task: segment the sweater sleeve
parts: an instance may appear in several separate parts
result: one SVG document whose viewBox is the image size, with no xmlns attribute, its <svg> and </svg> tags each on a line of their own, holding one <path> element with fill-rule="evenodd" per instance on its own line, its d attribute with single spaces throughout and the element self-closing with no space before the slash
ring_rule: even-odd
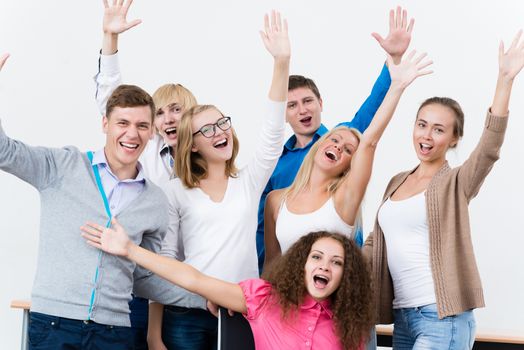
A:
<svg viewBox="0 0 524 350">
<path fill-rule="evenodd" d="M 97 74 L 93 77 L 96 85 L 95 97 L 97 105 L 101 114 L 105 116 L 106 112 L 106 105 L 110 96 L 117 87 L 123 83 L 119 66 L 118 53 L 111 55 L 100 55 Z"/>
<path fill-rule="evenodd" d="M 178 286 L 173 284 L 162 278 L 151 273 L 150 275 L 139 279 L 136 279 L 134 283 L 134 294 L 141 297 L 166 305 L 176 305 L 181 307 L 206 309 L 206 299 L 196 294 L 190 292 Z"/>
<path fill-rule="evenodd" d="M 508 117 L 501 117 L 492 115 L 490 111 L 488 111 L 485 123 L 485 127 L 481 137 L 475 149 L 459 169 L 458 174 L 458 183 L 463 188 L 465 196 L 470 200 L 476 196 L 484 180 L 491 170 L 494 164 L 499 158 L 500 151 L 504 138 L 505 132 L 507 125 Z"/>
<path fill-rule="evenodd" d="M 62 176 L 63 169 L 67 167 L 72 160 L 71 154 L 77 150 L 73 147 L 66 147 L 60 149 L 30 146 L 20 141 L 9 138 L 5 133 L 0 122 L 0 169 L 9 173 L 28 183 L 39 190 L 43 190 Z"/>
<path fill-rule="evenodd" d="M 270 177 L 275 167 L 282 152 L 284 140 L 286 102 L 279 102 L 268 100 L 267 115 L 262 128 L 260 142 L 253 157 L 247 166 L 247 170 L 251 188 L 260 196 Z"/>
</svg>

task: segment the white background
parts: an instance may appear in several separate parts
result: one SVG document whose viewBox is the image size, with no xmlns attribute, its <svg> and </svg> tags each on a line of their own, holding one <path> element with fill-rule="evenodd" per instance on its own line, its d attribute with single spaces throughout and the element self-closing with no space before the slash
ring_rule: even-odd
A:
<svg viewBox="0 0 524 350">
<path fill-rule="evenodd" d="M 239 164 L 245 163 L 254 149 L 270 78 L 272 60 L 263 47 L 258 34 L 264 13 L 273 8 L 280 9 L 289 20 L 293 52 L 291 73 L 312 76 L 319 87 L 324 101 L 323 122 L 329 127 L 351 118 L 367 95 L 384 62 L 384 53 L 369 33 L 376 31 L 386 36 L 388 29 L 388 10 L 398 3 L 384 0 L 362 1 L 257 0 L 253 1 L 199 1 L 137 0 L 130 12 L 129 18 L 141 18 L 144 23 L 120 38 L 120 55 L 125 82 L 138 84 L 151 92 L 165 82 L 180 82 L 193 91 L 199 102 L 216 104 L 224 113 L 232 116 L 241 144 Z M 0 118 L 8 135 L 34 145 L 59 146 L 73 144 L 82 149 L 97 150 L 105 143 L 95 102 L 92 76 L 96 73 L 101 37 L 102 1 L 4 0 L 0 4 L 0 52 L 7 51 L 12 55 L 0 75 Z M 466 115 L 465 135 L 458 149 L 447 156 L 452 165 L 460 164 L 474 147 L 483 127 L 485 113 L 491 102 L 497 73 L 497 51 L 500 38 L 509 44 L 517 30 L 524 26 L 524 1 L 462 1 L 442 0 L 437 2 L 403 1 L 416 23 L 411 47 L 428 53 L 434 61 L 435 74 L 416 81 L 405 94 L 377 152 L 373 177 L 368 189 L 364 210 L 366 231 L 371 230 L 376 209 L 388 180 L 399 171 L 411 168 L 417 164 L 411 141 L 411 130 L 418 105 L 427 97 L 438 95 L 453 97 L 461 103 Z M 472 231 L 487 307 L 476 312 L 479 327 L 524 333 L 524 299 L 522 213 L 524 156 L 523 123 L 524 109 L 524 77 L 520 77 L 514 87 L 509 128 L 501 156 L 477 197 L 470 205 Z M 14 349 L 19 347 L 21 311 L 9 309 L 11 299 L 29 298 L 35 270 L 39 220 L 39 197 L 35 189 L 10 175 L 0 171 L 0 266 L 3 272 L 0 290 L 0 349 Z"/>
</svg>

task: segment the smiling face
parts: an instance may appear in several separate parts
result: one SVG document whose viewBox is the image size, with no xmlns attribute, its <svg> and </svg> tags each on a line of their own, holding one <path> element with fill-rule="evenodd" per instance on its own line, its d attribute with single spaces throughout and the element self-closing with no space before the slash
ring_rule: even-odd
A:
<svg viewBox="0 0 524 350">
<path fill-rule="evenodd" d="M 177 133 L 176 131 L 184 111 L 180 104 L 177 102 L 173 102 L 163 107 L 158 109 L 155 115 L 154 124 L 158 132 L 162 137 L 167 145 L 171 147 L 175 147 L 177 143 Z"/>
<path fill-rule="evenodd" d="M 118 169 L 130 169 L 135 168 L 139 157 L 152 135 L 153 131 L 151 119 L 151 110 L 150 106 L 139 106 L 135 107 L 114 107 L 111 112 L 109 118 L 104 116 L 103 121 L 103 130 L 106 136 L 105 154 L 111 168 L 114 172 Z"/>
<path fill-rule="evenodd" d="M 307 291 L 312 298 L 318 301 L 324 300 L 333 294 L 340 285 L 344 269 L 344 248 L 340 242 L 332 238 L 325 237 L 319 239 L 313 243 L 304 268 L 305 272 L 304 278 Z"/>
<path fill-rule="evenodd" d="M 359 145 L 359 138 L 350 130 L 344 127 L 335 129 L 325 136 L 323 140 L 320 143 L 315 155 L 315 165 L 334 176 L 334 177 L 339 176 L 349 169 L 351 162 L 351 160 Z"/>
<path fill-rule="evenodd" d="M 455 134 L 454 130 L 456 117 L 454 112 L 449 107 L 438 104 L 428 104 L 420 109 L 416 120 L 413 132 L 413 142 L 417 156 L 421 162 L 435 163 L 444 162 L 446 157 L 446 153 L 450 147 L 454 147 L 458 143 L 458 138 Z"/>
<path fill-rule="evenodd" d="M 205 137 L 201 132 L 197 132 L 202 129 L 202 127 L 215 124 L 224 117 L 219 111 L 214 108 L 211 108 L 194 115 L 191 121 L 191 127 L 194 134 L 193 139 L 192 152 L 198 152 L 207 163 L 225 162 L 231 159 L 233 155 L 234 139 L 233 141 L 232 127 L 224 131 L 215 125 L 215 135 L 211 137 Z"/>
<path fill-rule="evenodd" d="M 296 135 L 308 138 L 312 138 L 315 132 L 320 128 L 322 107 L 322 100 L 316 96 L 310 88 L 304 87 L 299 87 L 288 92 L 288 99 L 286 113 L 286 119 Z"/>
</svg>

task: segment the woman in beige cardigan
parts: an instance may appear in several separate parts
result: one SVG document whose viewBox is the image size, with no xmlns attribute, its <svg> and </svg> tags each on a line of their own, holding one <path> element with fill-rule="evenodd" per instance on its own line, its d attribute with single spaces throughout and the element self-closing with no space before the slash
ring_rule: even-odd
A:
<svg viewBox="0 0 524 350">
<path fill-rule="evenodd" d="M 446 160 L 446 151 L 456 146 L 463 133 L 464 115 L 458 103 L 452 99 L 435 97 L 423 102 L 417 113 L 413 134 L 413 141 L 420 164 L 412 170 L 401 173 L 392 178 L 385 192 L 382 204 L 378 212 L 373 232 L 364 244 L 364 253 L 372 262 L 372 272 L 375 284 L 375 294 L 377 309 L 377 323 L 394 323 L 393 349 L 471 349 L 474 341 L 475 323 L 472 309 L 484 306 L 483 292 L 474 256 L 470 233 L 468 203 L 478 192 L 485 178 L 498 158 L 507 124 L 509 98 L 514 79 L 524 65 L 524 44 L 519 31 L 506 53 L 502 41 L 499 50 L 499 73 L 493 103 L 487 114 L 484 131 L 476 148 L 462 166 L 451 169 Z"/>
</svg>

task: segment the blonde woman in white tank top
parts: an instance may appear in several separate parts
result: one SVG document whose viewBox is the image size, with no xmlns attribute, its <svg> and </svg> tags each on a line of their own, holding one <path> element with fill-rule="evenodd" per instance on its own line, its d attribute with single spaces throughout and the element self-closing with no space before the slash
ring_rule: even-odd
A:
<svg viewBox="0 0 524 350">
<path fill-rule="evenodd" d="M 426 69 L 432 62 L 424 59 L 425 53 L 416 57 L 414 51 L 401 62 L 394 62 L 389 56 L 387 62 L 392 81 L 389 89 L 382 103 L 370 125 L 361 136 L 357 130 L 344 127 L 337 127 L 318 140 L 312 147 L 306 157 L 292 185 L 287 188 L 273 191 L 267 196 L 264 216 L 265 224 L 264 228 L 266 253 L 265 268 L 297 239 L 301 236 L 313 230 L 335 230 L 350 235 L 359 215 L 361 202 L 371 175 L 373 159 L 377 143 L 390 120 L 405 88 L 419 76 L 432 73 Z M 317 214 L 332 202 L 331 213 Z M 333 225 L 333 220 L 339 223 Z"/>
</svg>

